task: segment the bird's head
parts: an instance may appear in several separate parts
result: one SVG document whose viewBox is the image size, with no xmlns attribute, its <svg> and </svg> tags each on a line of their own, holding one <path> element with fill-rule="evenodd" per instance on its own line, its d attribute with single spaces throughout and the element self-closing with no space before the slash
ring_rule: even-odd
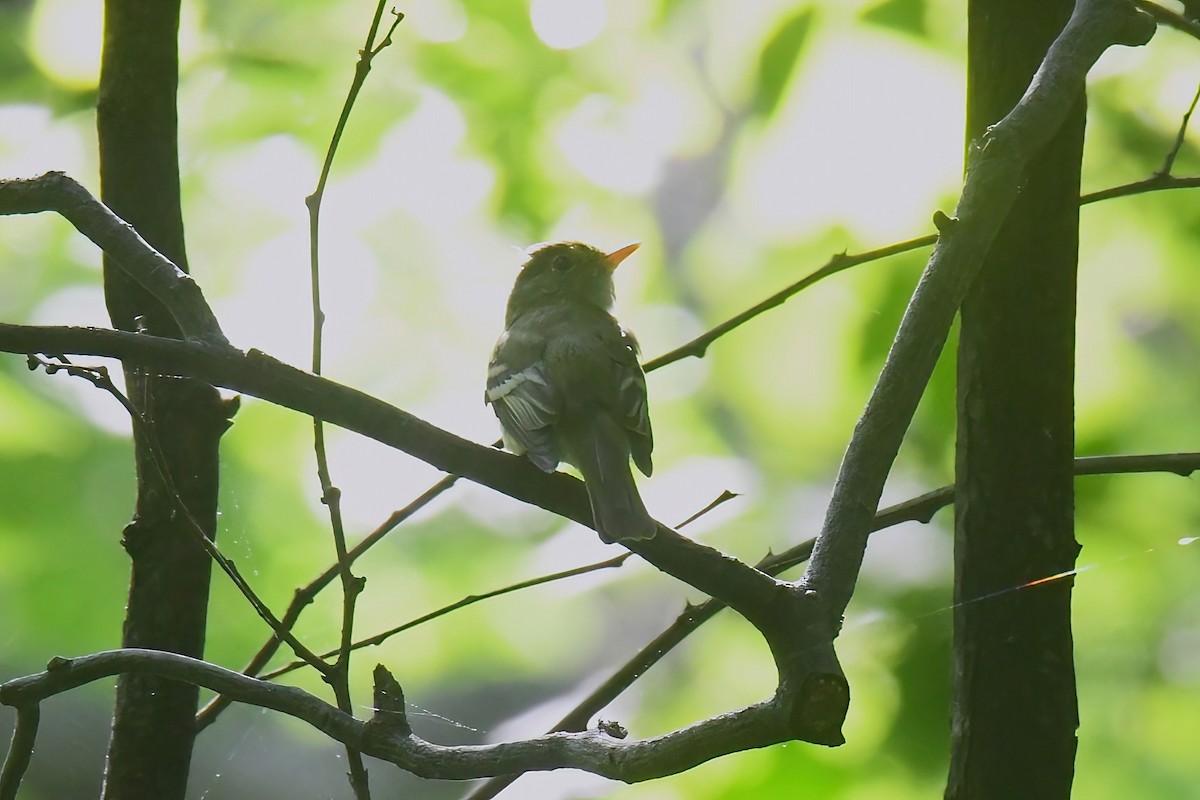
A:
<svg viewBox="0 0 1200 800">
<path fill-rule="evenodd" d="M 509 323 L 520 315 L 537 308 L 560 303 L 591 305 L 604 310 L 610 310 L 614 301 L 613 273 L 619 264 L 639 247 L 638 243 L 631 244 L 607 254 L 591 246 L 576 242 L 558 242 L 538 246 L 530 251 L 530 255 L 517 278 L 509 299 L 507 316 Z"/>
</svg>

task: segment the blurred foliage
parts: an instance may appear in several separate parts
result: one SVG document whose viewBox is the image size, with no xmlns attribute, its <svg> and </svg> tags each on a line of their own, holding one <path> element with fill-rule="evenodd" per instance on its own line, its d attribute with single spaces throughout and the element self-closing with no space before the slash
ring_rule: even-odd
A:
<svg viewBox="0 0 1200 800">
<path fill-rule="evenodd" d="M 928 232 L 931 212 L 952 209 L 961 165 L 965 10 L 950 0 L 863 2 L 560 0 L 470 4 L 455 0 L 415 0 L 360 96 L 335 166 L 322 219 L 328 373 L 479 442 L 497 433 L 481 398 L 482 374 L 519 258 L 509 246 L 556 238 L 646 245 L 618 276 L 622 314 L 654 357 L 797 279 L 842 250 L 859 251 Z M 317 0 L 271 5 L 202 1 L 186 5 L 182 29 L 181 141 L 190 263 L 235 343 L 306 365 L 309 320 L 305 209 L 373 7 Z M 820 284 L 713 345 L 705 359 L 675 364 L 651 376 L 657 475 L 642 484 L 650 510 L 668 522 L 684 518 L 728 488 L 742 495 L 696 523 L 691 535 L 750 560 L 814 534 L 843 448 L 878 371 L 926 254 L 861 266 Z M 1190 740 L 1200 708 L 1198 551 L 1176 544 L 1200 528 L 1198 479 L 1141 475 L 1080 479 L 1078 509 L 1081 554 L 1075 616 L 1081 711 L 1077 796 L 1093 799 L 1194 797 L 1200 773 Z M 675 777 L 629 788 L 575 773 L 523 777 L 513 797 L 717 800 L 730 797 L 925 798 L 939 794 L 946 770 L 950 626 L 950 511 L 928 526 L 906 525 L 875 537 L 839 648 L 854 691 L 846 746 L 832 751 L 794 744 L 730 757 Z M 118 539 L 133 502 L 128 423 L 112 401 L 66 377 L 27 373 L 21 358 L 0 358 L 0 678 L 37 670 L 53 654 L 71 655 L 118 645 L 127 567 Z M 623 567 L 498 598 L 414 629 L 355 659 L 356 699 L 365 715 L 371 664 L 387 662 L 425 715 L 415 724 L 438 742 L 491 740 L 540 732 L 697 596 L 633 559 Z M 1080 269 L 1078 436 L 1080 454 L 1200 450 L 1200 276 L 1200 194 L 1180 191 L 1111 201 L 1084 209 Z M 465 596 L 614 554 L 586 532 L 480 488 L 461 484 L 402 526 L 358 563 L 368 582 L 357 629 L 366 636 Z M 96 189 L 93 104 L 99 21 L 79 0 L 0 3 L 0 176 L 64 169 Z M 310 424 L 291 413 L 248 400 L 226 440 L 220 544 L 276 610 L 333 559 L 312 465 Z M 1145 177 L 1160 166 L 1200 76 L 1196 42 L 1165 30 L 1146 48 L 1108 53 L 1093 74 L 1084 187 L 1089 191 Z M 742 621 L 724 615 L 664 661 L 605 713 L 643 736 L 760 698 L 774 683 L 766 648 Z M 193 777 L 193 797 L 347 796 L 338 749 L 299 724 L 238 708 L 202 736 Z M 96 251 L 61 221 L 43 217 L 0 220 L 0 319 L 42 323 L 105 324 Z M 26 794 L 32 798 L 95 794 L 109 685 L 51 703 Z M 432 469 L 370 443 L 333 431 L 330 458 L 355 540 L 437 480 Z M 954 359 L 943 358 L 884 499 L 894 502 L 952 480 Z M 219 574 L 214 580 L 210 658 L 236 669 L 264 640 L 264 627 Z M 316 648 L 335 644 L 340 610 L 335 590 L 307 611 L 298 632 Z M 1188 136 L 1174 171 L 1200 172 L 1196 135 Z M 377 763 L 371 773 L 381 794 L 405 778 Z M 422 784 L 422 797 L 459 797 L 463 786 Z M 319 679 L 300 671 L 287 679 L 323 694 Z"/>
</svg>

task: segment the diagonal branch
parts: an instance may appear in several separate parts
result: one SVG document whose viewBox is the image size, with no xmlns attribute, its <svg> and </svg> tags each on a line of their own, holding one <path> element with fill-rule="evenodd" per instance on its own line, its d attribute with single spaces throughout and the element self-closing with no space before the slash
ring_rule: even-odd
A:
<svg viewBox="0 0 1200 800">
<path fill-rule="evenodd" d="M 74 353 L 112 357 L 166 375 L 187 375 L 322 419 L 404 451 L 440 469 L 464 477 L 591 527 L 590 507 L 582 482 L 566 474 L 544 474 L 527 460 L 459 438 L 364 393 L 288 366 L 258 351 L 249 352 L 118 331 L 0 324 L 0 351 Z M 659 569 L 730 605 L 762 632 L 782 676 L 779 695 L 787 701 L 798 739 L 825 743 L 842 741 L 838 731 L 848 700 L 848 690 L 832 649 L 832 634 L 819 614 L 814 616 L 811 593 L 776 580 L 758 570 L 661 525 L 655 538 L 631 544 L 629 548 Z"/>
<path fill-rule="evenodd" d="M 604 709 L 642 675 L 726 606 L 719 601 L 710 599 L 696 605 L 688 604 L 672 623 L 631 657 L 551 728 L 551 732 L 584 730 L 592 717 Z M 1163 472 L 1187 477 L 1200 469 L 1200 452 L 1078 457 L 1073 465 L 1077 475 L 1088 475 Z M 954 485 L 947 485 L 878 511 L 871 527 L 872 533 L 909 521 L 929 523 L 936 512 L 954 502 Z M 768 554 L 755 566 L 768 574 L 777 575 L 806 561 L 811 555 L 815 539 L 810 539 L 776 554 Z M 492 778 L 474 788 L 464 800 L 490 800 L 518 779 L 520 775 L 505 775 Z"/>
<path fill-rule="evenodd" d="M 689 341 L 644 363 L 644 371 L 650 372 L 688 357 L 703 358 L 712 343 L 746 323 L 766 312 L 780 306 L 792 297 L 826 278 L 851 268 L 933 245 L 938 241 L 935 232 L 860 253 L 836 253 L 822 266 L 759 302 L 711 328 Z M 1081 206 L 1105 200 L 1164 190 L 1200 187 L 1200 177 L 1176 177 L 1169 174 L 1169 164 L 1173 162 L 1172 156 L 1168 165 L 1147 179 L 1082 195 L 1079 200 Z"/>
<path fill-rule="evenodd" d="M 798 293 L 825 278 L 855 266 L 932 245 L 936 242 L 936 235 L 931 234 L 857 254 L 840 253 L 835 255 L 823 266 L 760 302 L 712 328 L 688 342 L 645 363 L 644 370 L 648 372 L 687 357 L 703 357 L 713 342 L 759 315 L 779 306 Z"/>
<path fill-rule="evenodd" d="M 1200 22 L 1188 18 L 1149 0 L 1133 0 L 1133 4 L 1140 10 L 1145 12 L 1154 18 L 1156 22 L 1176 29 L 1200 40 Z"/>
<path fill-rule="evenodd" d="M 30 369 L 43 368 L 49 376 L 61 370 L 73 377 L 82 378 L 113 397 L 129 413 L 133 429 L 143 435 L 147 445 L 149 460 L 166 490 L 168 501 L 187 524 L 187 528 L 209 557 L 218 565 L 256 612 L 280 639 L 289 645 L 299 658 L 328 677 L 331 668 L 291 633 L 290 626 L 284 626 L 258 594 L 253 589 L 232 560 L 225 556 L 213 540 L 204 535 L 204 529 L 183 500 L 156 437 L 134 405 L 113 383 L 106 367 L 95 367 L 72 364 L 59 354 L 62 363 L 49 362 L 30 355 L 27 360 Z"/>
<path fill-rule="evenodd" d="M 364 538 L 347 553 L 348 559 L 352 564 L 369 549 L 391 531 L 457 482 L 458 477 L 451 475 L 444 477 L 405 507 L 394 512 L 379 526 Z M 318 593 L 330 584 L 339 575 L 341 564 L 336 562 L 311 582 L 295 591 L 292 600 L 279 623 L 284 631 L 290 632 L 305 608 L 312 603 Z M 256 676 L 263 670 L 275 655 L 281 643 L 280 635 L 274 635 L 265 642 L 242 671 L 245 675 Z M 219 695 L 215 697 L 197 713 L 195 723 L 198 730 L 202 730 L 212 724 L 230 703 L 229 699 Z"/>
<path fill-rule="evenodd" d="M 958 308 L 1019 190 L 1024 167 L 1055 133 L 1083 88 L 1086 74 L 1102 53 L 1113 44 L 1142 45 L 1154 34 L 1154 22 L 1122 0 L 1077 0 L 1071 19 L 1051 47 L 1024 96 L 1010 113 L 969 149 L 967 173 L 955 220 L 938 214 L 940 238 L 913 296 L 874 390 L 857 425 L 841 465 L 821 533 L 801 585 L 815 591 L 825 605 L 828 622 L 836 626 L 853 593 L 872 520 L 887 477 L 948 334 Z"/>
<path fill-rule="evenodd" d="M 228 343 L 199 286 L 190 276 L 156 250 L 132 228 L 73 179 L 61 172 L 49 172 L 35 178 L 0 180 L 0 208 L 4 214 L 30 214 L 51 211 L 58 213 L 117 262 L 126 273 L 166 307 L 187 339 L 219 345 Z"/>
<path fill-rule="evenodd" d="M 1200 86 L 1199 84 L 1188 108 L 1183 115 L 1173 145 L 1167 154 L 1161 167 L 1154 175 L 1158 176 L 1170 176 L 1175 160 L 1183 146 L 1190 121 L 1200 99 Z"/>
<path fill-rule="evenodd" d="M 365 393 L 287 365 L 257 350 L 243 352 L 231 347 L 216 347 L 118 331 L 71 327 L 0 324 L 0 351 L 65 353 L 110 357 L 162 374 L 195 377 L 221 387 L 252 396 L 322 419 L 413 455 L 443 471 L 456 474 L 590 527 L 590 510 L 581 481 L 562 473 L 544 474 L 525 459 L 460 438 Z M 779 597 L 779 587 L 769 577 L 701 545 L 689 542 L 664 525 L 654 539 L 638 545 L 634 550 L 661 568 L 699 589 L 718 596 L 740 595 L 746 599 L 734 603 L 747 608 L 768 605 Z"/>
</svg>

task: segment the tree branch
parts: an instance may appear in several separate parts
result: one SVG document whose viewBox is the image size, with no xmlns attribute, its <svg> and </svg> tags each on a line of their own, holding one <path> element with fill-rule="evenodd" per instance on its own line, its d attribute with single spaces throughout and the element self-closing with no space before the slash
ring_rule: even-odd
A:
<svg viewBox="0 0 1200 800">
<path fill-rule="evenodd" d="M 8 753 L 0 774 L 0 800 L 16 800 L 19 786 L 33 755 L 40 718 L 40 705 L 35 702 L 16 705 L 17 719 Z"/>
<path fill-rule="evenodd" d="M 298 370 L 261 353 L 107 330 L 0 324 L 0 351 L 74 353 L 118 358 L 161 374 L 190 376 L 322 419 L 404 451 L 440 469 L 464 477 L 591 527 L 592 521 L 586 491 L 579 480 L 562 473 L 546 474 L 524 459 L 464 440 L 364 393 Z M 848 701 L 848 690 L 832 649 L 832 634 L 821 617 L 813 617 L 812 598 L 804 589 L 782 583 L 747 565 L 661 525 L 654 538 L 629 544 L 630 548 L 659 569 L 732 606 L 764 635 L 781 675 L 781 695 L 796 705 L 798 738 L 819 743 L 841 742 L 839 727 Z M 823 700 L 815 706 L 800 702 L 814 693 Z"/>
<path fill-rule="evenodd" d="M 552 727 L 551 731 L 577 731 L 585 728 L 589 720 L 634 683 L 637 679 L 726 606 L 718 600 L 711 599 L 696 605 L 688 604 L 673 622 L 629 659 Z M 1186 477 L 1200 469 L 1200 452 L 1080 457 L 1075 459 L 1076 475 L 1154 472 L 1166 472 Z M 872 533 L 909 521 L 928 523 L 937 511 L 954 503 L 954 485 L 945 485 L 877 512 L 871 528 Z M 770 575 L 777 575 L 806 561 L 811 555 L 815 539 L 810 539 L 776 554 L 768 554 L 756 564 L 757 568 Z M 474 788 L 464 800 L 490 800 L 515 781 L 520 775 L 502 775 L 491 779 Z"/>
<path fill-rule="evenodd" d="M 1156 22 L 1176 29 L 1200 40 L 1200 23 L 1183 16 L 1149 0 L 1133 0 L 1133 4 L 1140 10 L 1145 12 L 1154 18 Z"/>
<path fill-rule="evenodd" d="M 29 214 L 52 211 L 64 217 L 79 231 L 120 264 L 123 271 L 151 294 L 167 308 L 187 339 L 217 345 L 228 343 L 199 286 L 191 277 L 150 245 L 136 231 L 73 179 L 60 172 L 49 172 L 35 178 L 0 180 L 0 215 Z"/>
<path fill-rule="evenodd" d="M 391 35 L 404 16 L 394 11 L 394 21 L 377 47 L 375 41 L 387 0 L 379 0 L 341 112 L 328 146 L 316 189 L 305 201 L 309 214 L 310 276 L 312 316 L 312 372 L 317 375 L 322 373 L 323 333 L 326 316 L 322 308 L 319 252 L 320 212 L 326 186 L 342 135 L 375 56 L 391 43 Z M 351 713 L 352 705 L 349 683 L 349 667 L 352 649 L 356 602 L 365 586 L 365 579 L 353 575 L 347 545 L 341 505 L 341 490 L 334 485 L 329 467 L 323 421 L 318 417 L 313 417 L 314 448 L 322 502 L 328 510 L 343 596 L 340 644 L 336 654 L 335 667 L 329 679 L 341 710 Z M 350 784 L 358 800 L 370 800 L 369 777 L 360 753 L 347 748 Z"/>
<path fill-rule="evenodd" d="M 837 624 L 853 593 L 872 520 L 887 476 L 941 351 L 958 308 L 1020 188 L 1024 167 L 1055 133 L 1081 90 L 1088 70 L 1106 49 L 1114 44 L 1143 45 L 1154 33 L 1153 21 L 1121 0 L 1077 0 L 1073 15 L 1051 48 L 1024 96 L 1010 113 L 969 149 L 967 174 L 955 221 L 942 216 L 940 239 L 912 298 L 874 391 L 857 425 L 841 465 L 820 537 L 803 579 L 797 584 L 815 591 L 825 605 L 829 624 Z"/>
<path fill-rule="evenodd" d="M 713 342 L 759 315 L 779 306 L 796 294 L 825 278 L 855 266 L 932 245 L 936 242 L 936 235 L 931 234 L 857 254 L 840 253 L 831 257 L 827 263 L 803 278 L 682 345 L 643 364 L 644 371 L 649 372 L 687 357 L 703 357 Z"/>
<path fill-rule="evenodd" d="M 98 653 L 73 659 L 55 658 L 44 672 L 15 679 L 0 686 L 0 704 L 27 708 L 46 698 L 114 674 L 152 674 L 201 686 L 225 694 L 240 702 L 278 711 L 303 720 L 324 734 L 360 752 L 385 760 L 423 778 L 461 780 L 519 772 L 574 768 L 630 783 L 677 773 L 722 755 L 793 739 L 796 711 L 781 691 L 771 700 L 699 722 L 681 730 L 644 740 L 616 739 L 599 729 L 573 733 L 554 733 L 519 742 L 466 746 L 439 746 L 414 735 L 407 723 L 402 691 L 384 667 L 376 667 L 376 714 L 369 722 L 360 721 L 305 691 L 248 677 L 200 660 L 161 651 L 126 649 Z"/>
<path fill-rule="evenodd" d="M 49 376 L 61 371 L 85 380 L 114 398 L 130 414 L 132 427 L 141 435 L 146 443 L 148 460 L 166 491 L 167 502 L 186 524 L 186 529 L 204 550 L 210 559 L 219 566 L 250 605 L 279 638 L 288 643 L 297 656 L 327 677 L 332 669 L 292 634 L 289 626 L 284 626 L 240 572 L 235 563 L 221 552 L 216 542 L 207 537 L 200 522 L 186 505 L 171 473 L 160 445 L 144 418 L 127 396 L 119 390 L 110 378 L 106 366 L 95 367 L 69 363 L 62 354 L 56 356 L 64 363 L 49 362 L 32 355 L 28 357 L 29 369 L 43 368 Z"/>
<path fill-rule="evenodd" d="M 1200 187 L 1200 176 L 1179 177 L 1163 174 L 1157 174 L 1143 180 L 1106 189 L 1087 194 L 1081 197 L 1081 204 L 1087 204 L 1120 197 L 1131 196 L 1156 191 Z"/>
<path fill-rule="evenodd" d="M 457 476 L 450 475 L 444 477 L 420 496 L 403 508 L 392 513 L 388 519 L 363 539 L 349 551 L 348 558 L 351 564 L 392 530 L 449 488 L 458 480 Z M 341 568 L 339 563 L 335 562 L 315 579 L 305 586 L 297 589 L 280 623 L 282 630 L 290 632 L 304 609 L 315 599 L 316 595 L 337 577 Z M 273 635 L 262 646 L 242 671 L 245 675 L 256 676 L 264 669 L 277 652 L 281 641 L 279 635 Z M 198 731 L 210 726 L 231 701 L 218 694 L 196 714 L 195 723 Z"/>
</svg>

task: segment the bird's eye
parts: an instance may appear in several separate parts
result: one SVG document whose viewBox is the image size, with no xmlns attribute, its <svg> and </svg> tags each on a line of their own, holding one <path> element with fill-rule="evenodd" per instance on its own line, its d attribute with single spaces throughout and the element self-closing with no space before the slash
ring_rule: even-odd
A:
<svg viewBox="0 0 1200 800">
<path fill-rule="evenodd" d="M 564 254 L 557 254 L 554 258 L 551 264 L 552 269 L 558 272 L 566 272 L 572 267 L 572 261 L 568 255 Z"/>
</svg>

